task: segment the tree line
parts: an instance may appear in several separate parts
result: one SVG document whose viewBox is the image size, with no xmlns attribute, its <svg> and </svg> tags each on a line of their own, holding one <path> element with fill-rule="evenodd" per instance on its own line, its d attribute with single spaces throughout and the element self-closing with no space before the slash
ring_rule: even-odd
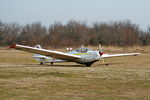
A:
<svg viewBox="0 0 150 100">
<path fill-rule="evenodd" d="M 31 24 L 21 25 L 17 23 L 4 23 L 0 20 L 0 46 L 7 46 L 13 44 L 20 44 L 33 46 L 37 44 L 40 44 L 45 47 L 50 47 L 57 48 L 65 46 L 78 46 L 83 44 L 85 45 L 89 45 L 96 46 L 100 43 L 103 45 L 127 46 L 142 45 L 150 45 L 150 25 L 145 32 L 138 27 L 138 25 L 131 23 L 129 20 L 116 22 L 101 23 L 95 22 L 94 24 L 90 26 L 83 22 L 80 22 L 72 20 L 67 22 L 67 24 L 62 24 L 61 22 L 57 22 L 53 24 L 48 27 L 46 27 L 39 22 L 35 22 Z"/>
</svg>

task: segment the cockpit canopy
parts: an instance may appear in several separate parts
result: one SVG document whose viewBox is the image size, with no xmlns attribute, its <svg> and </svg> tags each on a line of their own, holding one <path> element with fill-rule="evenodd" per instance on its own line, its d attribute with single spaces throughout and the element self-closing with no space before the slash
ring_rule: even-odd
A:
<svg viewBox="0 0 150 100">
<path fill-rule="evenodd" d="M 90 50 L 92 49 L 89 48 L 79 48 L 74 51 L 76 51 L 80 53 L 85 53 Z"/>
</svg>

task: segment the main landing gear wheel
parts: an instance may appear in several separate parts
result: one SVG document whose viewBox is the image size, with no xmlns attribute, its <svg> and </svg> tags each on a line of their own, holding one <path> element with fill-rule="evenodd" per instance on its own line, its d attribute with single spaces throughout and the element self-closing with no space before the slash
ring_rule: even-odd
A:
<svg viewBox="0 0 150 100">
<path fill-rule="evenodd" d="M 53 65 L 53 62 L 51 62 L 51 65 Z"/>
</svg>

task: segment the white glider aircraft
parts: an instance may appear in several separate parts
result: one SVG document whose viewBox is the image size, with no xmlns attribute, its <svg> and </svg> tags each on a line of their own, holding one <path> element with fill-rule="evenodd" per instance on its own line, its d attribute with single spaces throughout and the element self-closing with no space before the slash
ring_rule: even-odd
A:
<svg viewBox="0 0 150 100">
<path fill-rule="evenodd" d="M 117 54 L 107 54 L 103 53 L 101 46 L 99 45 L 100 50 L 99 51 L 95 51 L 89 48 L 86 48 L 82 47 L 72 51 L 66 53 L 64 52 L 50 50 L 44 49 L 41 48 L 40 45 L 38 45 L 34 47 L 27 46 L 17 44 L 9 46 L 9 48 L 15 48 L 15 49 L 24 51 L 34 53 L 36 54 L 32 57 L 34 58 L 40 62 L 40 64 L 49 63 L 54 64 L 52 63 L 59 62 L 74 62 L 88 66 L 90 66 L 95 62 L 101 60 L 104 62 L 104 59 L 103 58 L 115 57 L 122 56 L 135 56 L 141 54 L 139 53 L 133 53 Z"/>
</svg>

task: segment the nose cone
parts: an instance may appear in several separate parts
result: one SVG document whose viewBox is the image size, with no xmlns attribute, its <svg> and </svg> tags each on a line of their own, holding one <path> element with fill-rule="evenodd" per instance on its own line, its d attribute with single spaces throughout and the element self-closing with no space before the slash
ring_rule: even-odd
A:
<svg viewBox="0 0 150 100">
<path fill-rule="evenodd" d="M 104 53 L 100 51 L 99 53 L 101 57 Z"/>
</svg>

